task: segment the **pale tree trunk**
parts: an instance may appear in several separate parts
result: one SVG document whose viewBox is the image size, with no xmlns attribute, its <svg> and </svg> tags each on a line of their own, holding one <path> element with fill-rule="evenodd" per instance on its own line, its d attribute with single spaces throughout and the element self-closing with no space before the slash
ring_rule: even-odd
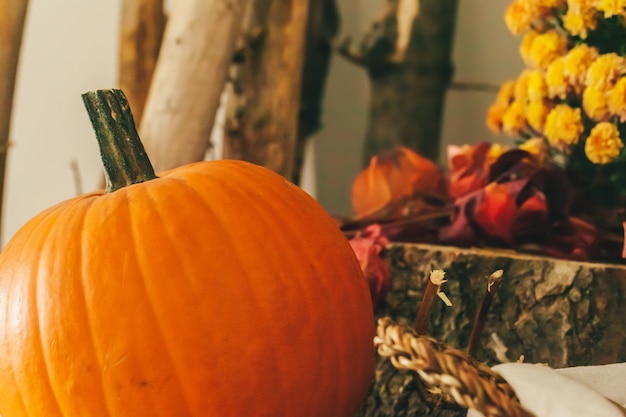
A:
<svg viewBox="0 0 626 417">
<path fill-rule="evenodd" d="M 301 93 L 302 71 L 309 4 L 309 0 L 252 0 L 244 26 L 244 46 L 239 51 L 233 84 L 234 95 L 226 122 L 224 141 L 224 158 L 245 160 L 268 168 L 289 179 L 293 178 Z"/>
<path fill-rule="evenodd" d="M 223 89 L 241 31 L 245 0 L 177 0 L 169 17 L 140 127 L 140 132 L 143 142 L 157 172 L 202 160 L 210 146 L 211 132 Z"/>
<path fill-rule="evenodd" d="M 365 140 L 363 162 L 366 167 L 371 157 L 397 145 L 403 145 L 433 160 L 438 160 L 441 126 L 445 94 L 452 77 L 451 55 L 458 0 L 386 0 L 382 18 L 375 22 L 355 50 L 346 42 L 339 48 L 342 54 L 367 70 L 371 85 L 371 94 L 368 127 Z"/>
<path fill-rule="evenodd" d="M 2 212 L 7 153 L 9 145 L 9 135 L 14 93 L 21 43 L 28 4 L 28 0 L 0 0 L 0 220 Z"/>
<path fill-rule="evenodd" d="M 165 26 L 166 20 L 163 8 L 163 0 L 123 0 L 121 10 L 118 77 L 119 88 L 123 90 L 133 111 L 135 123 L 140 124 L 158 56 Z"/>
</svg>

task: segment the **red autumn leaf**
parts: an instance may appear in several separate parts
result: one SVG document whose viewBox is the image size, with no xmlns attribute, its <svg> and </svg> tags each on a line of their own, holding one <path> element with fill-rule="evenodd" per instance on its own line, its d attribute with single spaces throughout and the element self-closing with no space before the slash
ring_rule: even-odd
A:
<svg viewBox="0 0 626 417">
<path fill-rule="evenodd" d="M 485 192 L 482 200 L 477 204 L 474 215 L 474 218 L 476 222 L 488 236 L 501 238 L 505 243 L 513 244 L 512 227 L 517 215 L 517 207 L 514 196 L 510 192 L 509 188 L 505 184 L 491 183 L 485 187 Z"/>
<path fill-rule="evenodd" d="M 449 182 L 449 195 L 455 199 L 468 194 L 481 188 L 487 184 L 489 172 L 489 165 L 487 157 L 492 144 L 485 142 L 473 146 L 467 145 L 462 146 L 450 145 L 448 148 Z"/>
<path fill-rule="evenodd" d="M 364 229 L 361 233 L 349 241 L 359 261 L 362 270 L 368 282 L 374 308 L 386 297 L 390 284 L 390 275 L 388 265 L 381 257 L 381 253 L 385 247 L 389 242 L 386 236 L 382 232 L 382 227 L 378 224 L 372 224 Z"/>
<path fill-rule="evenodd" d="M 445 181 L 442 171 L 436 164 L 405 147 L 398 146 L 391 151 L 372 157 L 370 165 L 357 176 L 352 187 L 352 205 L 357 217 L 365 217 L 373 214 L 392 204 L 397 204 L 419 192 L 427 194 L 445 195 Z M 402 210 L 397 210 L 393 214 L 397 215 Z"/>
</svg>

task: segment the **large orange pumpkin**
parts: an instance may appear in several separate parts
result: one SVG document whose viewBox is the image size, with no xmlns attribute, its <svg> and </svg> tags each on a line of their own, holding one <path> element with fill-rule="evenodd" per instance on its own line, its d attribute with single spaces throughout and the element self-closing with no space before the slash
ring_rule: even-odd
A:
<svg viewBox="0 0 626 417">
<path fill-rule="evenodd" d="M 127 102 L 119 89 L 90 92 L 83 96 L 99 140 L 108 179 L 108 192 L 91 193 L 59 204 L 34 217 L 13 238 L 0 256 L 0 416 L 5 417 L 111 417 L 312 416 L 337 417 L 353 415 L 366 395 L 373 370 L 373 314 L 369 293 L 355 256 L 333 221 L 311 197 L 273 172 L 241 161 L 199 162 L 155 176 L 138 139 Z"/>
</svg>

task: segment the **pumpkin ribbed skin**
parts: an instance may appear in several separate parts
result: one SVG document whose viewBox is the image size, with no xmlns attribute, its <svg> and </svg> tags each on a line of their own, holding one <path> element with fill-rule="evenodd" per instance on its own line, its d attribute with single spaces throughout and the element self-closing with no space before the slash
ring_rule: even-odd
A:
<svg viewBox="0 0 626 417">
<path fill-rule="evenodd" d="M 330 417 L 351 416 L 365 397 L 373 370 L 373 313 L 368 291 L 352 249 L 326 212 L 304 192 L 271 171 L 238 160 L 194 163 L 171 171 L 154 180 L 127 186 L 109 194 L 93 193 L 61 203 L 36 216 L 15 235 L 0 256 L 0 416 L 5 417 L 106 417 L 319 416 Z"/>
</svg>

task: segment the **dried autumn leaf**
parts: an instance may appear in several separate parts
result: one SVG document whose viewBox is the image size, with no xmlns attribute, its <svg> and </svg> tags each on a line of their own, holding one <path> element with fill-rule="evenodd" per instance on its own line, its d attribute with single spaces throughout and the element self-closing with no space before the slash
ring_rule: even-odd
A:
<svg viewBox="0 0 626 417">
<path fill-rule="evenodd" d="M 399 146 L 389 151 L 372 157 L 370 165 L 357 176 L 352 187 L 352 205 L 357 217 L 365 217 L 377 212 L 390 205 L 397 204 L 417 193 L 441 195 L 445 194 L 445 183 L 442 171 L 436 164 L 405 147 Z M 399 214 L 400 208 L 395 214 Z"/>
<path fill-rule="evenodd" d="M 489 167 L 488 155 L 492 145 L 487 142 L 483 142 L 476 145 L 465 145 L 461 146 L 453 145 L 448 146 L 449 181 L 449 196 L 455 199 L 468 194 L 481 188 L 488 183 Z"/>
<path fill-rule="evenodd" d="M 485 192 L 482 200 L 477 204 L 474 216 L 476 222 L 488 236 L 500 238 L 505 242 L 509 244 L 513 244 L 512 228 L 517 215 L 517 207 L 514 196 L 510 192 L 506 185 L 496 183 L 492 182 L 485 187 Z"/>
<path fill-rule="evenodd" d="M 390 284 L 390 272 L 387 264 L 381 257 L 381 253 L 389 241 L 383 233 L 380 224 L 372 224 L 364 229 L 359 235 L 349 240 L 359 262 L 362 270 L 368 282 L 372 299 L 373 305 L 376 306 L 384 299 L 388 291 Z"/>
</svg>

